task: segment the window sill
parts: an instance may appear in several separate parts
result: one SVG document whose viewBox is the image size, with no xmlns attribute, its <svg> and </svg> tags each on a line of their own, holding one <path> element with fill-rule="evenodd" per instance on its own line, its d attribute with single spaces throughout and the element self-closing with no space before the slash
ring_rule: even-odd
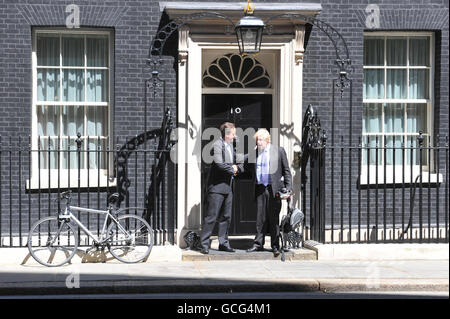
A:
<svg viewBox="0 0 450 319">
<path fill-rule="evenodd" d="M 408 184 L 415 183 L 417 178 L 417 183 L 420 183 L 420 177 L 418 178 L 420 174 L 420 170 L 418 166 L 413 166 L 412 175 L 410 167 L 405 167 L 404 176 L 402 166 L 396 167 L 386 167 L 386 179 L 385 177 L 384 166 L 378 167 L 378 177 L 377 174 L 377 170 L 376 166 L 372 166 L 367 172 L 367 167 L 361 170 L 361 174 L 359 178 L 360 184 L 361 185 L 400 184 Z M 427 171 L 422 171 L 422 184 L 426 184 L 430 183 L 432 184 L 443 183 L 444 179 L 443 174 L 430 173 Z"/>
<path fill-rule="evenodd" d="M 70 173 L 66 170 L 45 170 L 41 169 L 41 174 L 33 174 L 32 178 L 26 181 L 26 190 L 49 190 L 66 189 L 70 188 L 75 189 L 79 188 L 86 189 L 92 189 L 110 187 L 114 187 L 117 185 L 116 178 L 108 178 L 105 170 L 100 170 L 95 169 L 87 171 L 88 170 L 80 170 L 80 174 L 77 170 L 70 170 Z"/>
</svg>

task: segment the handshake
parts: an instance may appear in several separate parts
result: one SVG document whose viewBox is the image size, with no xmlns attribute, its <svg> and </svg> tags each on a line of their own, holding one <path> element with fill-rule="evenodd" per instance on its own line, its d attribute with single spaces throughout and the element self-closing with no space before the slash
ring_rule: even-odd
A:
<svg viewBox="0 0 450 319">
<path fill-rule="evenodd" d="M 232 165 L 233 171 L 234 171 L 233 176 L 236 176 L 238 173 L 238 166 L 236 165 Z"/>
</svg>

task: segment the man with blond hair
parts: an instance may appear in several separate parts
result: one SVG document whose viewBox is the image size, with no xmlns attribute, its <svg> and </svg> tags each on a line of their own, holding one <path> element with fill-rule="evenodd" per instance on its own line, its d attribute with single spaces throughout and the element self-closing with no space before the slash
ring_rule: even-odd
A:
<svg viewBox="0 0 450 319">
<path fill-rule="evenodd" d="M 283 187 L 288 190 L 292 190 L 292 178 L 286 153 L 284 148 L 271 144 L 270 133 L 265 129 L 259 129 L 254 136 L 256 143 L 256 162 L 251 164 L 247 158 L 246 167 L 249 170 L 253 177 L 255 187 L 254 198 L 257 204 L 256 234 L 253 246 L 247 252 L 262 251 L 265 243 L 265 234 L 269 231 L 271 238 L 271 245 L 272 251 L 275 257 L 280 254 L 279 237 L 280 232 L 279 225 L 279 214 L 281 210 L 281 199 L 276 195 Z"/>
</svg>

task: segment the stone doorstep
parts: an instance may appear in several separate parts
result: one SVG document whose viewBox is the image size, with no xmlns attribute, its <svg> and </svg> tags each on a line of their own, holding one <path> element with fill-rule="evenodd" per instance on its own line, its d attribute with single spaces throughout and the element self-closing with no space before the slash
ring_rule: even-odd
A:
<svg viewBox="0 0 450 319">
<path fill-rule="evenodd" d="M 266 249 L 265 251 L 248 253 L 246 250 L 242 250 L 236 249 L 236 252 L 232 253 L 224 252 L 212 249 L 211 248 L 208 255 L 201 254 L 199 251 L 187 250 L 183 251 L 182 256 L 182 261 L 211 261 L 242 260 L 272 260 L 276 259 L 281 260 L 281 254 L 275 258 L 272 252 Z M 300 260 L 317 260 L 317 252 L 307 249 L 292 249 L 285 253 L 285 261 Z"/>
<path fill-rule="evenodd" d="M 214 261 L 237 260 L 266 260 L 281 259 L 281 253 L 278 257 L 274 257 L 270 245 L 270 236 L 266 236 L 264 247 L 265 251 L 248 253 L 245 251 L 249 248 L 253 246 L 254 235 L 248 236 L 230 236 L 229 238 L 230 246 L 237 251 L 234 253 L 223 252 L 218 250 L 219 243 L 217 237 L 212 235 L 211 240 L 209 254 L 207 255 L 202 254 L 198 251 L 194 250 L 186 249 L 182 251 L 182 261 Z M 315 251 L 308 248 L 302 248 L 300 249 L 289 249 L 289 251 L 284 253 L 286 260 L 317 260 L 317 254 Z"/>
<path fill-rule="evenodd" d="M 313 250 L 317 253 L 317 260 L 325 261 L 328 260 L 449 260 L 449 244 L 410 244 L 406 243 L 390 244 L 321 244 L 311 240 L 307 240 L 304 245 L 305 248 Z"/>
<path fill-rule="evenodd" d="M 221 251 L 214 249 L 210 249 L 208 255 L 202 255 L 199 251 L 191 250 L 184 250 L 182 254 L 182 261 L 209 261 L 242 260 L 272 260 L 276 259 L 281 260 L 281 254 L 275 258 L 271 250 L 265 249 L 264 251 L 260 251 L 249 253 L 245 250 L 241 249 L 236 249 L 236 252 L 232 253 Z M 317 253 L 311 249 L 291 249 L 285 253 L 286 260 L 317 260 Z"/>
</svg>

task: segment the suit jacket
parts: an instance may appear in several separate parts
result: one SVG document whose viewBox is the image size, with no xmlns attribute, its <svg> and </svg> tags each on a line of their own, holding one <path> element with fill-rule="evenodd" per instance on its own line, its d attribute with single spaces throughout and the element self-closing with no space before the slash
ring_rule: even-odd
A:
<svg viewBox="0 0 450 319">
<path fill-rule="evenodd" d="M 233 163 L 236 163 L 236 155 L 234 150 L 232 146 L 232 157 L 230 160 L 229 154 L 230 153 L 226 151 L 224 139 L 217 139 L 213 144 L 213 161 L 210 167 L 208 175 L 207 184 L 207 192 L 226 194 L 232 192 L 232 178 L 234 174 Z M 238 165 L 239 171 L 243 171 L 243 163 Z"/>
<path fill-rule="evenodd" d="M 292 177 L 289 166 L 286 153 L 283 147 L 278 147 L 272 144 L 270 146 L 270 175 L 272 188 L 274 196 L 280 189 L 284 187 L 288 189 L 292 190 Z M 250 162 L 248 154 L 246 157 L 245 166 L 245 170 L 251 173 L 254 187 L 258 183 L 256 173 L 256 160 L 258 156 L 258 152 L 256 152 L 256 157 Z M 256 197 L 256 186 L 254 193 Z"/>
</svg>

